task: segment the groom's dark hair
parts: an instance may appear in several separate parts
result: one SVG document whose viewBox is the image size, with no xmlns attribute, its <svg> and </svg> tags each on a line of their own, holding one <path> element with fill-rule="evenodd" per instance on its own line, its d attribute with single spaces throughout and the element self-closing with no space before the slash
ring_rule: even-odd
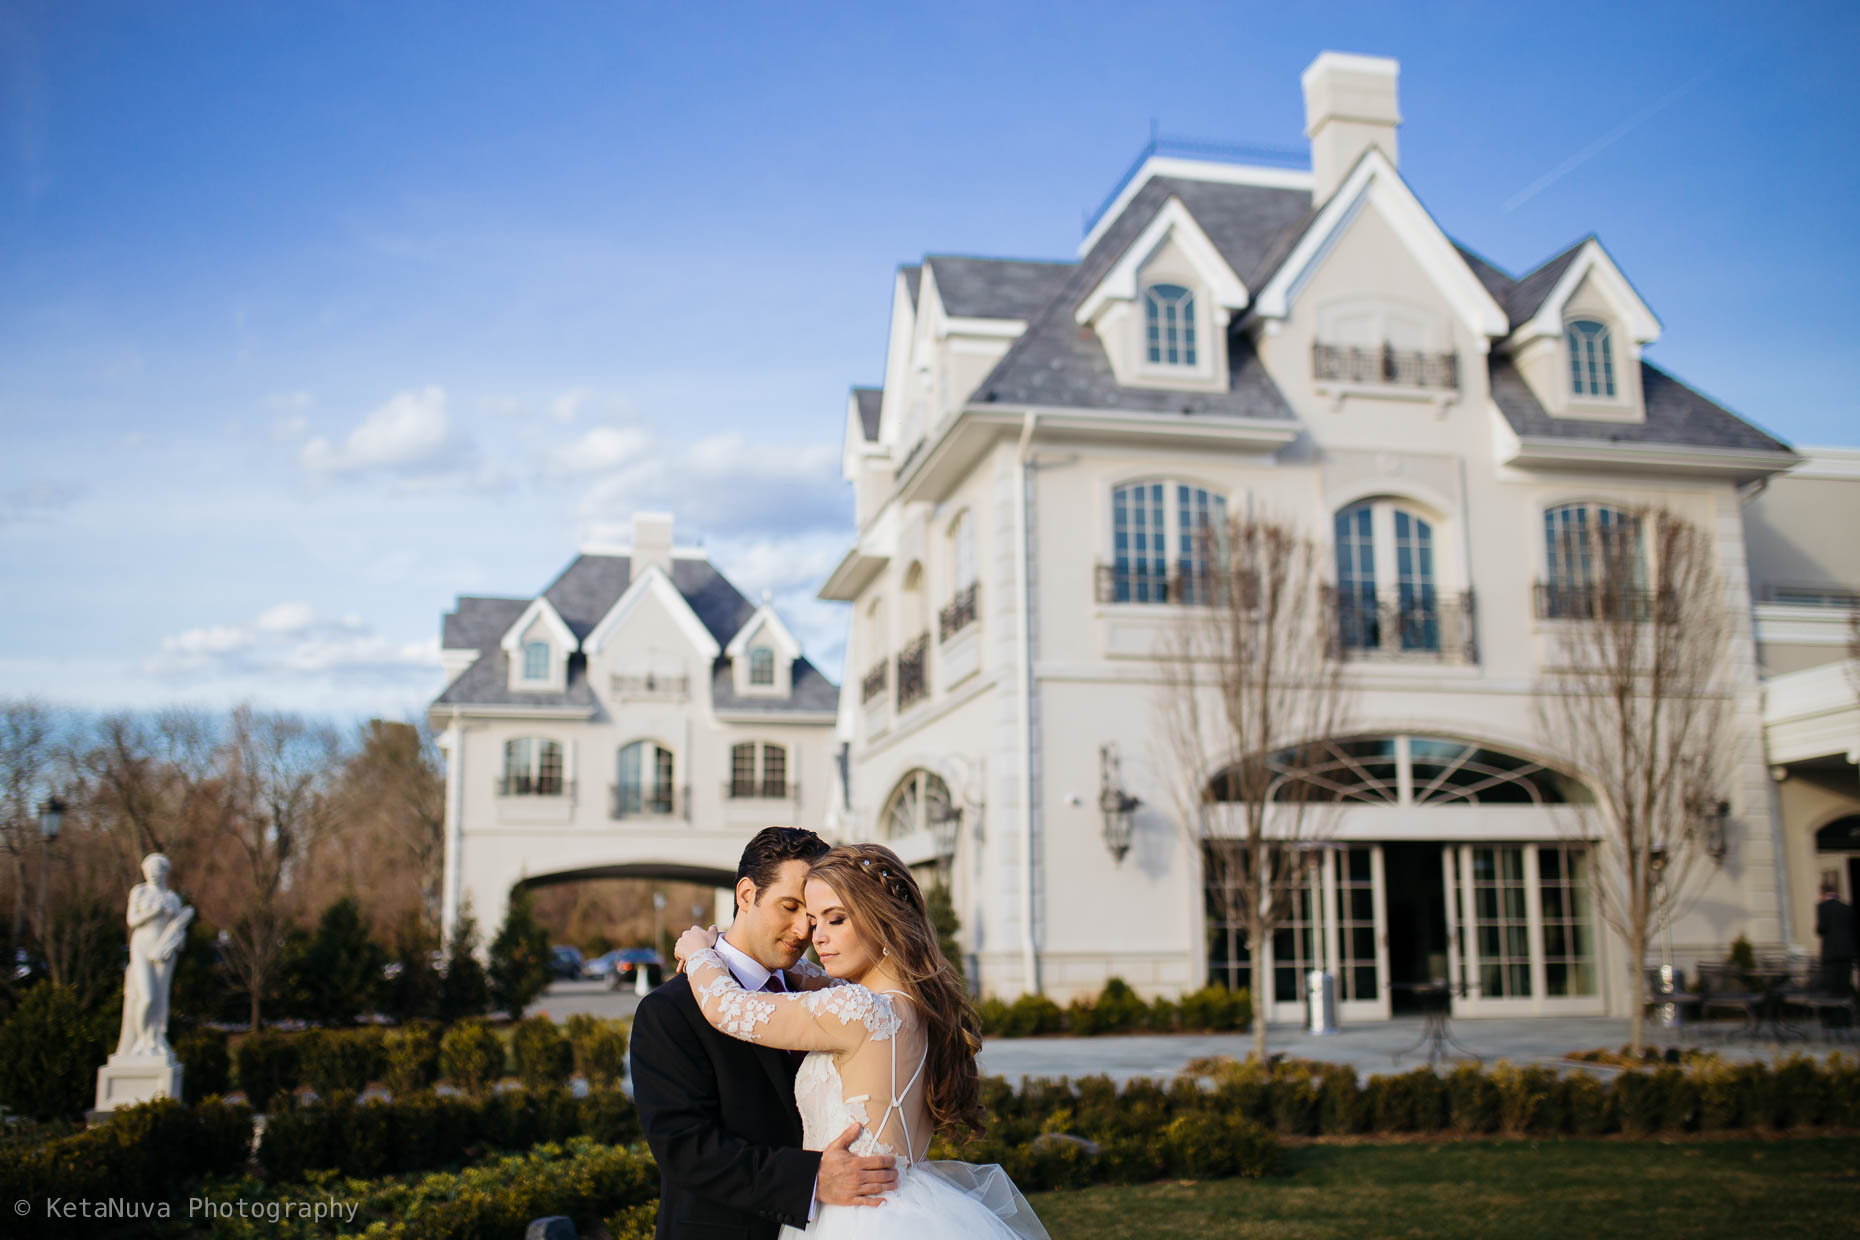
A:
<svg viewBox="0 0 1860 1240">
<path fill-rule="evenodd" d="M 781 865 L 787 861 L 798 860 L 810 863 L 829 851 L 829 846 L 813 831 L 801 828 L 776 826 L 763 829 L 751 840 L 742 853 L 737 871 L 737 883 L 747 877 L 754 882 L 758 900 L 762 892 L 776 880 Z"/>
</svg>

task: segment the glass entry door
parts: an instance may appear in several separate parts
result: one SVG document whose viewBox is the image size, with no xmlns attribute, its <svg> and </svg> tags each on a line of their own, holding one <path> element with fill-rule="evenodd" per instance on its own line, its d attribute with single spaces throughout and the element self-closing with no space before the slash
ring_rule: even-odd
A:
<svg viewBox="0 0 1860 1240">
<path fill-rule="evenodd" d="M 1598 1014 L 1603 1010 L 1588 849 L 1579 845 L 1464 844 L 1444 847 L 1442 861 L 1447 889 L 1449 964 L 1456 1015 L 1538 1014 Z"/>
<path fill-rule="evenodd" d="M 1386 912 L 1382 848 L 1378 845 L 1356 845 L 1325 849 L 1295 901 L 1291 917 L 1273 936 L 1271 967 L 1273 989 L 1272 1020 L 1302 1023 L 1306 1018 L 1306 979 L 1310 969 L 1323 968 L 1336 979 L 1339 1021 L 1383 1020 L 1389 1017 Z"/>
</svg>

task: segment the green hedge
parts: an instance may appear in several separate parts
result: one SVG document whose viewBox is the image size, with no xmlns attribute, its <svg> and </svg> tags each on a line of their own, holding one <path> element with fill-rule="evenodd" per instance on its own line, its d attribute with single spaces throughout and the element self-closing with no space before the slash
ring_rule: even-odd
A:
<svg viewBox="0 0 1860 1240">
<path fill-rule="evenodd" d="M 1025 994 L 1010 1002 L 994 998 L 984 999 L 976 1006 L 984 1037 L 1025 1037 L 1064 1033 L 1076 1036 L 1148 1032 L 1224 1032 L 1250 1029 L 1252 1017 L 1251 1001 L 1248 989 L 1229 990 L 1212 984 L 1173 1000 L 1162 996 L 1146 1004 L 1123 980 L 1113 977 L 1095 998 L 1080 997 L 1064 1008 L 1042 994 Z"/>
<path fill-rule="evenodd" d="M 237 1174 L 245 1165 L 250 1152 L 252 1125 L 250 1110 L 212 1098 L 192 1108 L 169 1098 L 120 1109 L 108 1123 L 32 1147 L 0 1151 L 0 1201 L 42 1203 L 51 1198 L 98 1201 L 114 1197 L 153 1202 L 180 1200 L 184 1187 L 205 1177 Z M 103 1220 L 69 1222 L 73 1230 L 103 1229 Z"/>
</svg>

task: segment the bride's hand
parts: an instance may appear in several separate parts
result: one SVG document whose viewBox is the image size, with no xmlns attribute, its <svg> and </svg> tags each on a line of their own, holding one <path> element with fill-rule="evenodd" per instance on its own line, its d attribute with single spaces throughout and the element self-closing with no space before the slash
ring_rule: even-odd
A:
<svg viewBox="0 0 1860 1240">
<path fill-rule="evenodd" d="M 685 962 L 698 951 L 714 947 L 719 935 L 715 925 L 708 928 L 693 926 L 682 934 L 674 946 L 674 954 L 682 969 Z"/>
</svg>

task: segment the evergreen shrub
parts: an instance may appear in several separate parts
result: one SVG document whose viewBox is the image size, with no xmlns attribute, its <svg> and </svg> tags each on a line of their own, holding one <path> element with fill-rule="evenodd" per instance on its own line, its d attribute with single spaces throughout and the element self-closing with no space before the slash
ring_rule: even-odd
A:
<svg viewBox="0 0 1860 1240">
<path fill-rule="evenodd" d="M 455 1025 L 446 1032 L 440 1043 L 440 1064 L 442 1077 L 474 1097 L 481 1097 L 504 1074 L 505 1050 L 502 1040 L 482 1021 L 466 1020 Z"/>
<path fill-rule="evenodd" d="M 586 1013 L 569 1017 L 566 1028 L 573 1053 L 574 1070 L 584 1078 L 592 1089 L 611 1088 L 625 1076 L 628 1035 L 626 1022 L 602 1020 Z"/>
<path fill-rule="evenodd" d="M 240 1040 L 234 1051 L 238 1087 L 244 1092 L 249 1106 L 268 1113 L 274 1096 L 294 1090 L 299 1082 L 299 1048 L 295 1040 L 273 1031 L 262 1031 L 245 1036 Z"/>
<path fill-rule="evenodd" d="M 224 1033 L 207 1029 L 199 1029 L 179 1036 L 173 1043 L 175 1052 L 183 1067 L 183 1093 L 189 1102 L 227 1093 L 230 1087 L 231 1065 L 227 1037 Z"/>
<path fill-rule="evenodd" d="M 431 1088 L 439 1076 L 439 1036 L 432 1024 L 414 1023 L 391 1030 L 384 1037 L 384 1083 L 396 1099 Z"/>
<path fill-rule="evenodd" d="M 39 1120 L 76 1116 L 88 1108 L 95 1099 L 96 1070 L 106 1058 L 101 1022 L 87 1016 L 74 989 L 56 983 L 42 982 L 31 987 L 0 1031 L 0 1103 L 15 1112 Z"/>
<path fill-rule="evenodd" d="M 514 1028 L 511 1046 L 518 1076 L 529 1089 L 566 1085 L 573 1070 L 573 1055 L 570 1042 L 553 1020 L 544 1015 L 520 1021 Z"/>
</svg>

